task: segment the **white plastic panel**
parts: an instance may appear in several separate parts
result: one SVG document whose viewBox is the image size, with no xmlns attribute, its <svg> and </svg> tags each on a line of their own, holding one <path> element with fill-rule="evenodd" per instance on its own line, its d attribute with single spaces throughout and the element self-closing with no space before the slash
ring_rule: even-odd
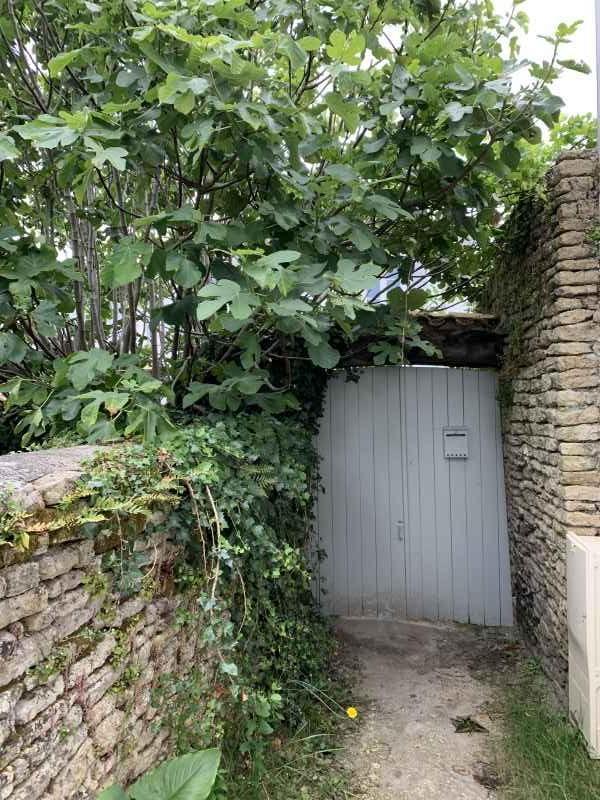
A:
<svg viewBox="0 0 600 800">
<path fill-rule="evenodd" d="M 580 728 L 587 742 L 590 755 L 595 758 L 600 758 L 600 538 L 584 536 L 569 535 L 567 546 L 567 580 L 568 586 L 567 609 L 569 636 L 569 704 L 571 717 Z"/>
</svg>

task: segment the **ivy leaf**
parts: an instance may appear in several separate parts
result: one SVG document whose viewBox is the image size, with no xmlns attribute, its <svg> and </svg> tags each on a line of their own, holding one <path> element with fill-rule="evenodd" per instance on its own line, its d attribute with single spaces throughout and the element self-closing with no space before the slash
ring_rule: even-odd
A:
<svg viewBox="0 0 600 800">
<path fill-rule="evenodd" d="M 277 50 L 289 59 L 290 65 L 293 71 L 295 71 L 303 67 L 307 60 L 307 55 L 305 50 L 295 40 L 286 35 Z"/>
<path fill-rule="evenodd" d="M 310 312 L 314 309 L 310 304 L 299 298 L 285 298 L 269 305 L 269 309 L 279 316 L 293 316 L 299 313 L 306 313 Z"/>
<path fill-rule="evenodd" d="M 57 329 L 61 324 L 62 320 L 57 311 L 58 306 L 57 303 L 49 300 L 42 300 L 39 304 L 33 311 L 31 315 L 36 324 L 37 330 L 44 336 L 52 336 L 56 334 Z"/>
<path fill-rule="evenodd" d="M 158 87 L 158 99 L 161 104 L 174 104 L 183 95 L 191 94 L 193 105 L 195 96 L 203 94 L 209 88 L 209 82 L 205 78 L 199 77 L 190 78 L 179 74 L 170 72 L 167 76 L 166 81 Z"/>
<path fill-rule="evenodd" d="M 80 418 L 82 425 L 88 430 L 92 428 L 96 423 L 98 418 L 100 407 L 100 401 L 93 401 L 82 408 Z"/>
</svg>

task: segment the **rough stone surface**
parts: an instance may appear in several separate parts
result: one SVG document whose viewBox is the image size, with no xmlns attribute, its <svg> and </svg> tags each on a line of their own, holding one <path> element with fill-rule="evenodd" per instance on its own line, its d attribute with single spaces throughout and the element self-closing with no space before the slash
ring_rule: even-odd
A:
<svg viewBox="0 0 600 800">
<path fill-rule="evenodd" d="M 33 497 L 36 502 L 23 505 L 29 510 L 44 512 L 34 519 L 37 525 L 32 548 L 26 555 L 0 546 L 0 800 L 92 800 L 106 784 L 130 782 L 173 751 L 169 730 L 159 725 L 161 710 L 151 704 L 156 681 L 170 672 L 177 678 L 208 660 L 195 627 L 177 630 L 172 622 L 181 598 L 175 594 L 162 595 L 159 582 L 154 596 L 123 597 L 97 578 L 101 568 L 101 557 L 95 553 L 98 542 L 70 530 L 66 544 L 39 531 L 40 523 L 57 513 L 55 508 L 81 474 L 83 464 L 98 448 L 81 447 L 0 457 L 0 490 L 10 488 L 15 499 Z M 176 547 L 159 528 L 164 519 L 158 513 L 153 519 L 158 528 L 147 536 L 143 530 L 135 542 L 136 557 L 158 576 L 171 569 Z M 107 537 L 98 552 L 119 551 L 119 537 Z"/>
<path fill-rule="evenodd" d="M 503 416 L 505 469 L 515 616 L 528 644 L 557 688 L 557 694 L 564 700 L 567 678 L 566 561 L 566 534 L 600 535 L 600 363 L 600 263 L 593 250 L 587 233 L 598 225 L 598 167 L 595 153 L 566 154 L 549 173 L 547 205 L 538 209 L 530 221 L 529 239 L 507 266 L 511 281 L 516 274 L 528 274 L 535 289 L 531 291 L 522 310 L 496 299 L 492 309 L 501 316 L 507 332 L 518 330 L 518 353 L 508 350 L 502 377 L 511 388 L 511 401 L 505 404 Z"/>
</svg>

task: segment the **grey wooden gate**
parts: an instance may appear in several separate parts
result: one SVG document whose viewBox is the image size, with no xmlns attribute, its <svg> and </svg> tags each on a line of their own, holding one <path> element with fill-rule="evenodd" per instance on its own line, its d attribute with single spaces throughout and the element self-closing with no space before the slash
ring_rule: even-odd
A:
<svg viewBox="0 0 600 800">
<path fill-rule="evenodd" d="M 358 382 L 347 382 L 342 374 L 331 377 L 318 442 L 324 491 L 319 493 L 317 523 L 319 546 L 328 556 L 320 563 L 317 579 L 320 602 L 325 613 L 347 616 L 374 616 L 469 622 L 488 625 L 512 625 L 512 612 L 501 441 L 496 376 L 492 371 L 419 367 L 383 367 L 364 370 Z"/>
</svg>

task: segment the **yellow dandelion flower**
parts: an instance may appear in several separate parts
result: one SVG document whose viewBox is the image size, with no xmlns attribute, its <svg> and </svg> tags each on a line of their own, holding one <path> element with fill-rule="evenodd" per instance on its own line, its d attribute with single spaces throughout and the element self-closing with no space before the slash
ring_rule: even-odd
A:
<svg viewBox="0 0 600 800">
<path fill-rule="evenodd" d="M 358 710 L 354 707 L 350 707 L 346 709 L 346 713 L 349 718 L 352 719 L 356 719 L 358 716 Z"/>
</svg>

